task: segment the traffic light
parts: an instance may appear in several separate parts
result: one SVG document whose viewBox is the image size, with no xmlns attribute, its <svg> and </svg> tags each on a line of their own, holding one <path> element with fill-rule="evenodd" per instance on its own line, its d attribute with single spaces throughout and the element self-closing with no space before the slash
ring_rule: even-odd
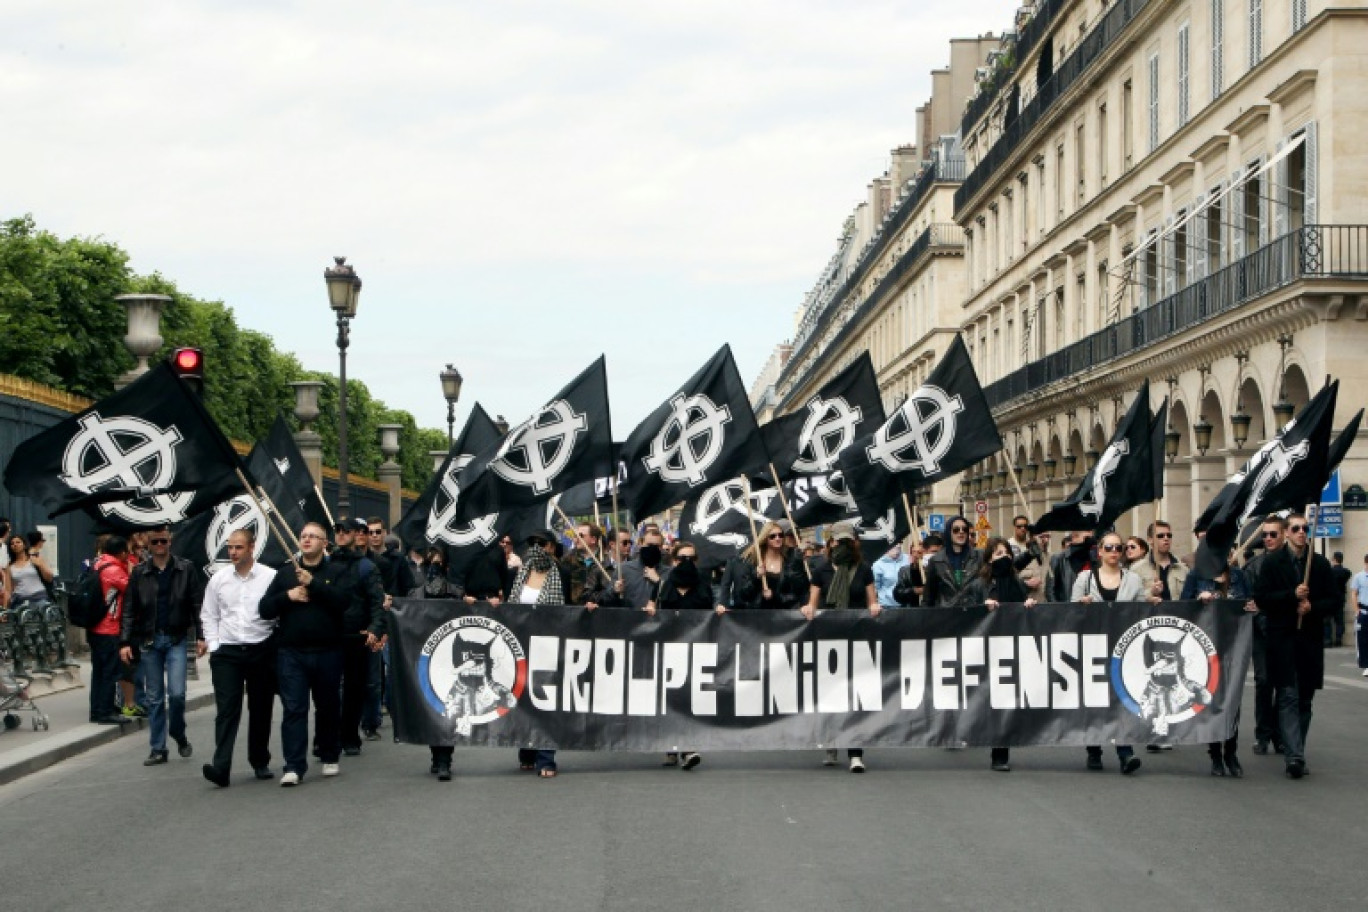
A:
<svg viewBox="0 0 1368 912">
<path fill-rule="evenodd" d="M 173 350 L 169 360 L 174 372 L 194 389 L 196 393 L 203 395 L 204 367 L 204 357 L 201 349 L 194 347 L 184 347 Z"/>
</svg>

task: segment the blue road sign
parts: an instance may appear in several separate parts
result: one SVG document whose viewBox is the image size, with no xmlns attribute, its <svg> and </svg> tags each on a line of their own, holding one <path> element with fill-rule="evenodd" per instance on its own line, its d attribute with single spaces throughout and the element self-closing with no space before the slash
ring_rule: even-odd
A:
<svg viewBox="0 0 1368 912">
<path fill-rule="evenodd" d="M 934 532 L 943 532 L 945 527 L 945 522 L 946 518 L 944 514 L 933 513 L 927 515 L 927 520 L 928 530 Z"/>
<path fill-rule="evenodd" d="M 1324 506 L 1341 505 L 1342 501 L 1340 470 L 1336 468 L 1322 491 L 1320 499 L 1320 504 Z"/>
</svg>

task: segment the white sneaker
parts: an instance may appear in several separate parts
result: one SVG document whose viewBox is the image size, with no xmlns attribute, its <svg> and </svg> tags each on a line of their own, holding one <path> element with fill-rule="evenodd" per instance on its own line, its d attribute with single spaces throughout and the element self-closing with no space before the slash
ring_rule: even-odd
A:
<svg viewBox="0 0 1368 912">
<path fill-rule="evenodd" d="M 1364 668 L 1362 672 L 1362 676 L 1367 677 L 1368 677 L 1368 668 Z"/>
<path fill-rule="evenodd" d="M 849 768 L 851 773 L 863 773 L 866 769 L 865 765 L 860 757 L 852 757 L 850 759 Z"/>
<path fill-rule="evenodd" d="M 830 767 L 838 765 L 839 760 L 839 754 L 837 749 L 827 749 L 822 765 Z"/>
<path fill-rule="evenodd" d="M 300 777 L 298 773 L 289 770 L 282 775 L 280 783 L 280 787 L 296 787 L 300 782 Z"/>
<path fill-rule="evenodd" d="M 340 774 L 340 765 L 337 763 L 324 763 L 322 766 L 322 777 L 334 777 Z"/>
</svg>

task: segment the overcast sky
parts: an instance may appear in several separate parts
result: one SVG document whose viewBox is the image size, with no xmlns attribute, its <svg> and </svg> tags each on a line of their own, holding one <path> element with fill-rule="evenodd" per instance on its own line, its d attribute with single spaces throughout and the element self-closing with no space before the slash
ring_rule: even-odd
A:
<svg viewBox="0 0 1368 912">
<path fill-rule="evenodd" d="M 446 425 L 437 372 L 452 361 L 466 378 L 458 422 L 473 402 L 520 421 L 601 352 L 606 356 L 618 440 L 724 342 L 730 342 L 748 387 L 777 343 L 790 336 L 794 310 L 833 251 L 842 221 L 886 166 L 890 148 L 914 140 L 913 110 L 930 95 L 929 69 L 948 64 L 948 39 L 1007 28 L 1016 0 L 782 0 L 562 0 L 555 2 L 192 0 L 149 2 L 6 0 L 0 7 L 0 108 L 4 113 L 0 217 L 32 213 L 41 227 L 63 236 L 100 236 L 124 247 L 138 272 L 160 271 L 189 293 L 231 304 L 240 324 L 268 333 L 309 368 L 336 371 L 337 357 L 322 273 L 334 254 L 346 254 L 365 282 L 348 365 L 379 397 L 434 427 Z"/>
</svg>

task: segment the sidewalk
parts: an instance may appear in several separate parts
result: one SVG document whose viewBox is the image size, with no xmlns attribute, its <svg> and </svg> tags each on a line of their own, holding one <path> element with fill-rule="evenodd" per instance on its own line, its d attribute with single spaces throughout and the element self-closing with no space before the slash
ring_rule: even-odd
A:
<svg viewBox="0 0 1368 912">
<path fill-rule="evenodd" d="M 19 727 L 8 731 L 0 730 L 0 786 L 122 737 L 146 737 L 146 720 L 135 720 L 123 725 L 89 724 L 89 689 L 82 687 L 34 698 L 39 710 L 48 717 L 49 727 L 47 731 L 36 731 L 33 726 L 34 713 L 15 712 L 20 722 Z M 187 681 L 187 712 L 214 704 L 207 657 L 198 662 L 200 679 Z M 81 660 L 81 681 L 91 681 L 89 658 Z"/>
</svg>

